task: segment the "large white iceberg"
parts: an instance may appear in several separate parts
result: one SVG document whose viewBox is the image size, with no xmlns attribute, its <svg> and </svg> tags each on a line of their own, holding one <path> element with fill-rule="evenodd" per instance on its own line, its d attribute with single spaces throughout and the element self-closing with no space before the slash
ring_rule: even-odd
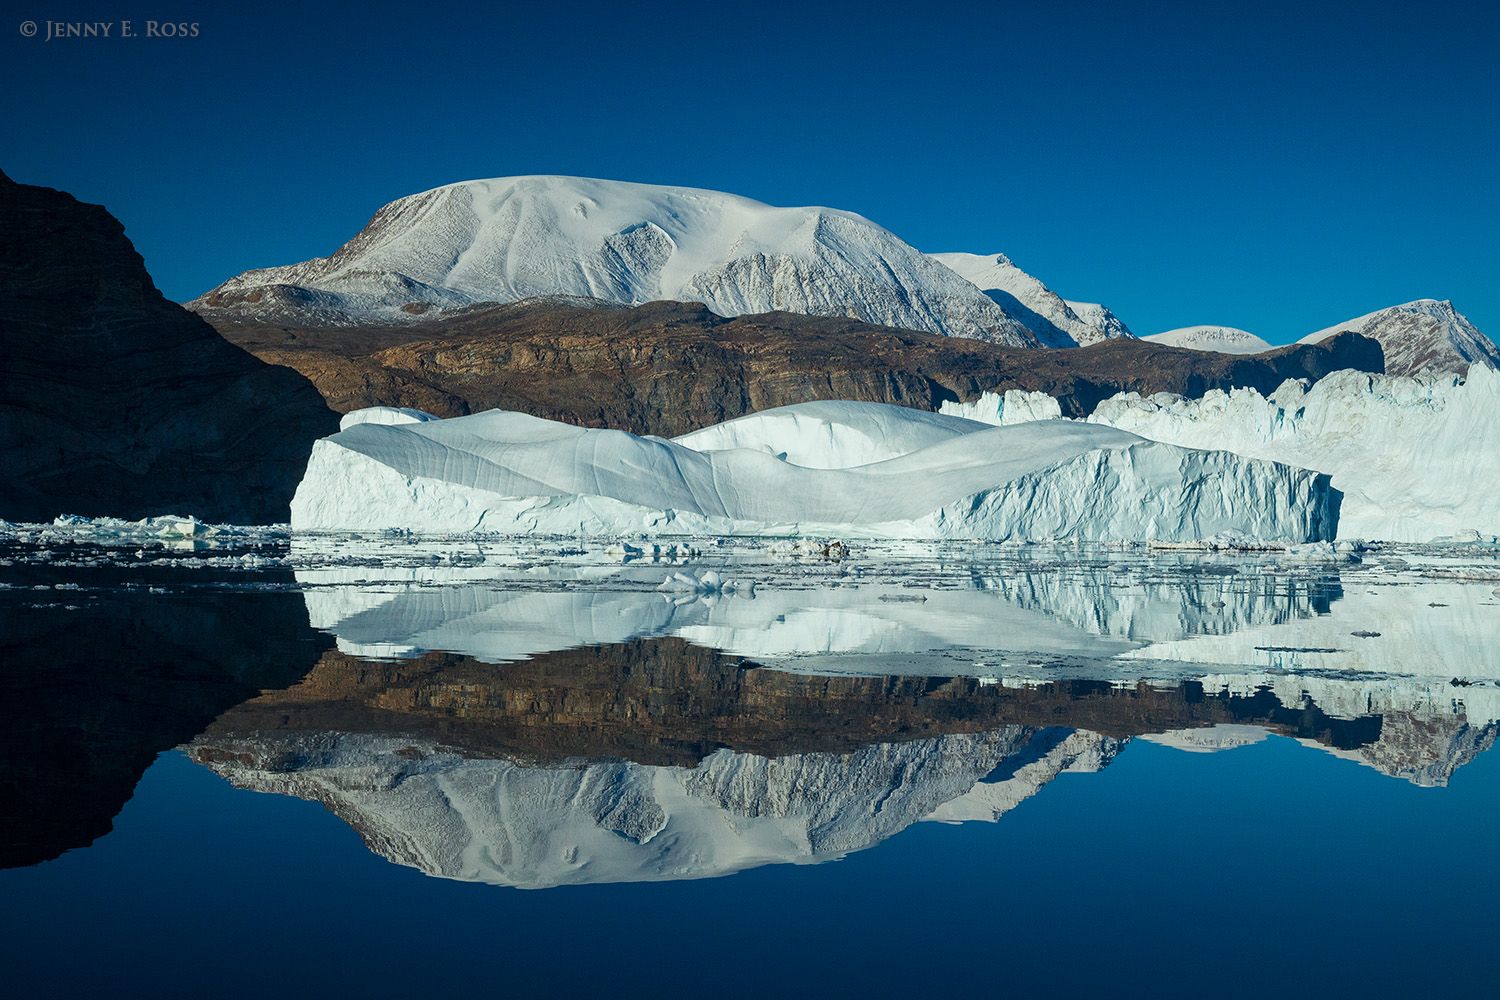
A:
<svg viewBox="0 0 1500 1000">
<path fill-rule="evenodd" d="M 1310 387 L 1290 380 L 1267 397 L 1252 389 L 1214 390 L 1195 400 L 1169 394 L 1121 394 L 1102 402 L 1087 420 L 1180 446 L 1221 448 L 1245 456 L 1301 466 L 1331 474 L 1333 486 L 1344 494 L 1338 530 L 1340 536 L 1421 543 L 1474 531 L 1487 540 L 1500 535 L 1500 372 L 1476 363 L 1465 379 L 1452 375 L 1386 376 L 1350 371 L 1335 372 Z M 1045 412 L 1050 397 L 1013 392 L 986 395 L 971 403 L 945 406 L 943 412 L 995 424 L 1012 423 L 1032 412 Z"/>
<path fill-rule="evenodd" d="M 1231 530 L 1264 539 L 1300 542 L 1328 539 L 1335 533 L 1339 501 L 1326 476 L 1283 465 L 1152 442 L 1110 427 L 1056 420 L 1000 428 L 879 403 L 810 403 L 770 411 L 671 441 L 617 431 L 586 429 L 507 411 L 412 423 L 357 422 L 315 444 L 306 473 L 291 504 L 292 529 L 299 531 L 397 529 L 421 533 L 791 535 L 994 540 L 1195 540 Z"/>
</svg>

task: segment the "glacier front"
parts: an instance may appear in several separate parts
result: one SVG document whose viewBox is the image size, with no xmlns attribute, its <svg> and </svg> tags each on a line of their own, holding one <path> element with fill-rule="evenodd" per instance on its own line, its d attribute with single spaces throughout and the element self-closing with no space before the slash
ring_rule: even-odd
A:
<svg viewBox="0 0 1500 1000">
<path fill-rule="evenodd" d="M 1153 442 L 1114 428 L 1056 419 L 1003 428 L 879 403 L 827 402 L 778 408 L 671 440 L 577 427 L 502 410 L 445 420 L 393 423 L 349 421 L 344 430 L 315 444 L 304 478 L 291 504 L 294 531 L 398 530 L 434 534 L 743 535 L 1039 541 L 1058 540 L 1190 541 L 1232 531 L 1267 540 L 1297 543 L 1330 539 L 1336 531 L 1340 498 L 1325 475 L 1276 463 Z"/>
</svg>

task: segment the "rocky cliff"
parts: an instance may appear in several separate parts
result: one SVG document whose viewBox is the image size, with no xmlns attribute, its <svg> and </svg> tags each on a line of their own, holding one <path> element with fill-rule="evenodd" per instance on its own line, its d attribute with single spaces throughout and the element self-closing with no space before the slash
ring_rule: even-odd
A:
<svg viewBox="0 0 1500 1000">
<path fill-rule="evenodd" d="M 30 588 L 57 576 L 22 576 L 22 585 L 0 593 L 0 627 L 10 646 L 0 676 L 0 705 L 6 706 L 0 744 L 5 765 L 0 781 L 0 868 L 32 865 L 89 844 L 112 829 L 114 818 L 156 756 L 191 738 L 226 709 L 266 688 L 281 688 L 300 679 L 330 642 L 310 628 L 300 597 L 290 591 L 190 598 L 138 590 L 98 588 L 100 575 L 70 569 L 68 585 L 92 589 L 86 613 L 59 603 L 37 601 Z M 159 571 L 129 571 L 137 584 L 165 582 Z"/>
<path fill-rule="evenodd" d="M 1102 400 L 1120 391 L 1173 392 L 1194 398 L 1213 388 L 1253 387 L 1269 393 L 1288 378 L 1316 379 L 1339 368 L 1381 372 L 1384 360 L 1377 343 L 1357 335 L 1340 336 L 1316 345 L 1296 345 L 1252 356 L 1222 356 L 1132 340 L 1114 340 L 1067 350 L 1024 349 L 871 325 L 855 320 L 776 313 L 723 318 L 697 303 L 655 302 L 630 308 L 575 301 L 532 300 L 387 327 L 294 327 L 209 315 L 225 336 L 268 362 L 294 367 L 314 382 L 332 407 L 342 412 L 374 405 L 411 406 L 449 417 L 500 407 L 579 424 L 671 436 L 766 408 L 823 399 L 881 402 L 933 410 L 946 400 L 969 400 L 988 390 L 1029 389 L 1061 397 L 1065 415 L 1085 416 Z"/>
<path fill-rule="evenodd" d="M 0 344 L 7 376 L 0 383 L 0 457 L 7 472 L 0 484 L 0 518 L 35 521 L 65 513 L 138 517 L 167 512 L 195 515 L 206 520 L 260 523 L 286 521 L 289 501 L 314 439 L 337 429 L 337 421 L 306 378 L 286 368 L 270 365 L 227 342 L 198 317 L 163 298 L 119 222 L 100 206 L 87 205 L 60 191 L 16 183 L 0 173 Z"/>
</svg>

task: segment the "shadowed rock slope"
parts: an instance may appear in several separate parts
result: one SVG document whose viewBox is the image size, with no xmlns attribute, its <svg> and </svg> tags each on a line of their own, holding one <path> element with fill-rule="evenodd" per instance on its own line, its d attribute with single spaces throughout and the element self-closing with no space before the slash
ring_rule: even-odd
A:
<svg viewBox="0 0 1500 1000">
<path fill-rule="evenodd" d="M 607 306 L 575 300 L 531 300 L 502 306 L 481 307 L 421 323 L 382 327 L 292 327 L 212 317 L 223 335 L 266 361 L 295 368 L 313 381 L 333 408 L 342 412 L 374 405 L 411 406 L 449 417 L 500 407 L 579 424 L 670 436 L 767 408 L 822 399 L 884 402 L 933 411 L 946 400 L 969 400 L 988 390 L 1034 389 L 1061 397 L 1065 415 L 1085 416 L 1102 400 L 1120 391 L 1169 392 L 1196 397 L 1213 388 L 1253 387 L 1267 393 L 1289 378 L 1317 379 L 1336 369 L 1383 370 L 1379 344 L 1357 335 L 1342 335 L 1316 345 L 1295 345 L 1252 356 L 1215 355 L 1133 340 L 1115 340 L 1067 350 L 1026 349 L 876 326 L 853 320 L 773 313 L 725 319 L 696 303 L 655 302 L 635 307 Z"/>
<path fill-rule="evenodd" d="M 221 522 L 264 523 L 286 521 L 288 504 L 314 440 L 337 429 L 337 421 L 308 380 L 294 371 L 265 363 L 222 339 L 207 323 L 161 296 L 119 222 L 102 207 L 84 204 L 64 192 L 16 183 L 0 173 L 0 343 L 6 376 L 0 382 L 0 458 L 7 473 L 0 481 L 0 519 L 38 521 L 64 513 L 134 518 L 170 512 Z"/>
</svg>

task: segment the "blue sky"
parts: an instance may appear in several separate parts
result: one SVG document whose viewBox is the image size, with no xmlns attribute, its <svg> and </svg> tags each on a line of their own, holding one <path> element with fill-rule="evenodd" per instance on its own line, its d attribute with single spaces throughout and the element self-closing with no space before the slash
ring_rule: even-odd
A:
<svg viewBox="0 0 1500 1000">
<path fill-rule="evenodd" d="M 333 251 L 389 199 L 455 180 L 523 173 L 562 173 L 719 188 L 778 204 L 826 204 L 863 213 L 925 250 L 1002 250 L 1065 296 L 1106 302 L 1140 334 L 1201 321 L 1242 326 L 1278 342 L 1372 309 L 1418 297 L 1450 298 L 1486 332 L 1500 332 L 1500 16 L 1495 5 L 1271 4 L 926 4 L 895 12 L 885 5 L 529 4 L 464 14 L 439 5 L 371 3 L 284 14 L 182 2 L 74 4 L 21 0 L 0 30 L 1 168 L 18 180 L 64 188 L 119 215 L 166 294 L 183 300 L 248 267 L 294 262 Z M 46 41 L 20 36 L 20 20 L 198 21 L 198 38 Z"/>
</svg>

